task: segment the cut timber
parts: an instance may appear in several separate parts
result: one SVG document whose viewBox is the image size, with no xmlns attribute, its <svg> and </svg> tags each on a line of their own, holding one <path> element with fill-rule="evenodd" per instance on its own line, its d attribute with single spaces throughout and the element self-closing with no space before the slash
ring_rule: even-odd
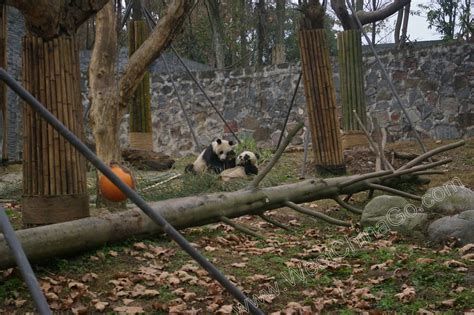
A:
<svg viewBox="0 0 474 315">
<path fill-rule="evenodd" d="M 307 113 L 309 118 L 314 159 L 317 171 L 321 173 L 344 173 L 345 169 L 339 124 L 337 116 L 335 90 L 333 84 L 331 66 L 329 58 L 329 51 L 326 36 L 326 31 L 323 29 L 315 30 L 301 30 L 299 33 L 299 38 L 302 66 L 303 78 L 307 107 Z"/>
<path fill-rule="evenodd" d="M 27 104 L 23 104 L 23 135 L 24 139 L 23 184 L 23 225 L 28 226 L 57 223 L 89 216 L 87 187 L 86 186 L 86 166 L 85 159 L 56 131 L 49 125 Z M 83 138 L 82 105 L 80 93 L 80 76 L 78 51 L 74 37 L 60 36 L 47 41 L 32 35 L 28 35 L 23 38 L 23 83 L 26 89 L 34 96 L 67 127 L 82 140 Z"/>
</svg>

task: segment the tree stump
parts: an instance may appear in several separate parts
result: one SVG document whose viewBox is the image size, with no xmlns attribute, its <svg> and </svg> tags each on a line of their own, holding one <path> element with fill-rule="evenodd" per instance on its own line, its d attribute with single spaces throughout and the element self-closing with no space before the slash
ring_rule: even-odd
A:
<svg viewBox="0 0 474 315">
<path fill-rule="evenodd" d="M 89 216 L 89 198 L 87 193 L 85 160 L 76 149 L 33 111 L 28 104 L 23 103 L 23 133 L 24 141 L 23 180 L 23 203 L 22 207 L 23 223 L 26 227 L 56 223 L 82 218 Z M 22 77 L 25 88 L 34 96 L 66 126 L 81 139 L 83 139 L 83 130 L 82 107 L 80 88 L 80 75 L 78 51 L 74 37 L 62 36 L 47 41 L 33 35 L 28 35 L 23 38 L 23 70 Z"/>
<path fill-rule="evenodd" d="M 321 173 L 341 173 L 345 172 L 344 158 L 342 152 L 340 129 L 337 114 L 335 98 L 335 92 L 333 84 L 331 66 L 329 59 L 329 51 L 325 31 L 324 29 L 311 29 L 309 30 L 300 30 L 299 35 L 299 40 L 302 64 L 303 78 L 308 113 L 312 138 L 312 146 L 316 170 Z"/>
</svg>

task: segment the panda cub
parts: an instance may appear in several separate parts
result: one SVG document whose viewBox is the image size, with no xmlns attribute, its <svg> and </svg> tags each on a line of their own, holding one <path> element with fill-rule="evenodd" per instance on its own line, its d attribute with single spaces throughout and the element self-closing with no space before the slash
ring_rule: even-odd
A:
<svg viewBox="0 0 474 315">
<path fill-rule="evenodd" d="M 259 155 L 250 151 L 242 151 L 244 152 L 240 153 L 236 159 L 236 165 L 244 167 L 244 168 L 246 175 L 248 175 L 252 174 L 256 175 L 258 174 L 257 161 L 259 159 Z"/>
<path fill-rule="evenodd" d="M 245 151 L 237 156 L 236 161 L 236 167 L 229 169 L 227 169 L 220 173 L 220 178 L 224 181 L 229 181 L 233 179 L 240 178 L 245 178 L 249 175 L 253 174 L 256 175 L 258 174 L 257 161 L 259 158 L 258 154 L 256 154 L 250 151 Z"/>
<path fill-rule="evenodd" d="M 204 150 L 201 153 L 197 158 L 194 163 L 186 166 L 185 171 L 189 173 L 193 173 L 195 174 L 202 173 L 208 170 L 210 170 L 218 174 L 222 172 L 225 168 L 226 169 L 235 167 L 235 154 L 234 150 L 235 144 L 231 141 L 224 140 L 220 139 L 216 139 Z"/>
</svg>

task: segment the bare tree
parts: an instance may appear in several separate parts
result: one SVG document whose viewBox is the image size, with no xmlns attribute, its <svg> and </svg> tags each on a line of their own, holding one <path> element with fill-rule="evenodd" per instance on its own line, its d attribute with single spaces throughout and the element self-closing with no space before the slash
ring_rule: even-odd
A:
<svg viewBox="0 0 474 315">
<path fill-rule="evenodd" d="M 91 102 L 90 120 L 96 143 L 97 155 L 106 163 L 121 160 L 119 141 L 119 123 L 126 111 L 129 100 L 148 67 L 172 41 L 179 31 L 194 3 L 194 0 L 173 0 L 168 6 L 167 10 L 147 39 L 134 53 L 130 58 L 121 77 L 116 81 L 117 36 L 115 30 L 115 12 L 112 2 L 96 15 L 96 40 L 92 55 L 89 73 L 90 91 L 89 97 Z"/>
<path fill-rule="evenodd" d="M 223 69 L 225 66 L 224 41 L 223 24 L 220 15 L 220 4 L 219 0 L 205 0 L 204 2 L 206 6 L 209 20 L 211 25 L 212 31 L 212 40 L 214 51 L 216 63 L 216 67 L 219 69 Z"/>
<path fill-rule="evenodd" d="M 265 0 L 258 0 L 256 4 L 257 26 L 256 25 L 257 48 L 257 59 L 256 61 L 257 65 L 263 65 L 263 60 L 264 52 L 266 41 L 265 27 L 266 21 L 266 15 Z"/>
<path fill-rule="evenodd" d="M 285 48 L 284 37 L 285 15 L 285 0 L 276 0 L 276 19 L 277 27 L 276 25 L 275 45 L 272 50 L 272 63 L 277 64 L 284 63 L 286 59 Z"/>
</svg>

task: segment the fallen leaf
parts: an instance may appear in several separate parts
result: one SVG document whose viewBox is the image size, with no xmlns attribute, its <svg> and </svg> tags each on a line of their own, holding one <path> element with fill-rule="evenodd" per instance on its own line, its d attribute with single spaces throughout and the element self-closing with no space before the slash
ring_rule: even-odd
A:
<svg viewBox="0 0 474 315">
<path fill-rule="evenodd" d="M 451 299 L 450 299 L 442 301 L 441 304 L 446 306 L 450 306 L 450 307 L 454 305 L 456 300 L 455 298 Z"/>
<path fill-rule="evenodd" d="M 468 253 L 470 254 L 466 254 L 461 257 L 463 259 L 473 261 L 474 259 L 474 253 Z"/>
<path fill-rule="evenodd" d="M 409 286 L 404 284 L 403 287 L 402 285 L 403 291 L 400 293 L 394 295 L 399 298 L 399 299 L 402 303 L 406 303 L 409 302 L 415 298 L 416 294 L 414 287 Z"/>
<path fill-rule="evenodd" d="M 145 245 L 143 242 L 136 242 L 138 243 L 134 243 L 133 246 L 135 249 L 139 250 L 143 250 L 147 249 L 146 243 Z"/>
<path fill-rule="evenodd" d="M 446 261 L 442 264 L 445 265 L 447 267 L 466 267 L 466 264 L 463 263 L 456 260 L 449 260 L 447 261 Z"/>
<path fill-rule="evenodd" d="M 418 263 L 431 263 L 436 260 L 429 258 L 419 258 L 415 261 Z"/>
<path fill-rule="evenodd" d="M 96 303 L 95 302 L 94 306 L 97 311 L 104 311 L 105 309 L 109 304 L 108 302 L 102 302 L 100 301 Z"/>
<path fill-rule="evenodd" d="M 470 243 L 460 248 L 459 251 L 462 255 L 463 254 L 471 250 L 472 249 L 474 249 L 474 243 Z"/>
<path fill-rule="evenodd" d="M 235 263 L 231 264 L 232 267 L 241 268 L 243 268 L 247 266 L 248 265 L 244 262 L 240 263 Z"/>
<path fill-rule="evenodd" d="M 230 314 L 232 313 L 233 305 L 231 304 L 229 305 L 224 305 L 220 308 L 219 309 L 218 311 L 217 309 L 217 313 L 224 314 Z"/>
<path fill-rule="evenodd" d="M 144 311 L 142 307 L 136 306 L 119 306 L 121 307 L 116 307 L 113 309 L 115 312 L 129 314 L 133 314 L 144 313 Z"/>
</svg>

